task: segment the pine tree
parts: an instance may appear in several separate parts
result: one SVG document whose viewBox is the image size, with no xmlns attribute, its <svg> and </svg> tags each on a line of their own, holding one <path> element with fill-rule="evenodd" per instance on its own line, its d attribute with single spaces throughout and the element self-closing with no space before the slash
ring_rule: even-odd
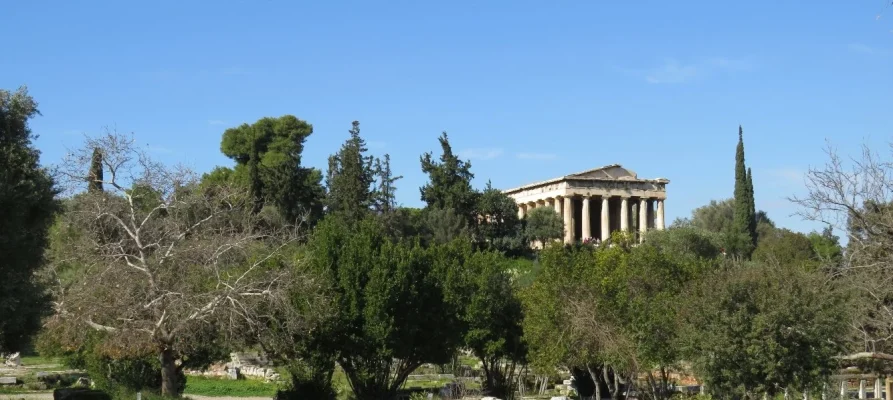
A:
<svg viewBox="0 0 893 400">
<path fill-rule="evenodd" d="M 99 148 L 95 148 L 93 152 L 90 169 L 88 177 L 88 192 L 94 193 L 103 191 L 103 175 L 102 154 Z"/>
<path fill-rule="evenodd" d="M 377 181 L 377 187 L 375 191 L 375 201 L 374 207 L 377 213 L 382 214 L 387 214 L 394 211 L 396 207 L 396 198 L 395 196 L 396 188 L 393 184 L 403 176 L 393 176 L 390 164 L 390 158 L 389 154 L 385 154 L 383 159 L 375 159 L 375 173 Z"/>
<path fill-rule="evenodd" d="M 301 166 L 304 143 L 313 131 L 312 125 L 292 115 L 286 115 L 276 118 L 264 117 L 251 124 L 244 124 L 224 131 L 221 143 L 221 151 L 237 163 L 231 174 L 224 169 L 219 169 L 214 175 L 215 180 L 223 178 L 239 184 L 244 184 L 249 190 L 254 202 L 254 211 L 258 212 L 266 206 L 274 206 L 288 223 L 305 222 L 312 224 L 321 216 L 325 194 L 322 184 L 321 170 Z"/>
<path fill-rule="evenodd" d="M 349 139 L 343 145 L 340 151 L 329 158 L 329 167 L 327 183 L 328 193 L 326 204 L 328 213 L 342 217 L 349 221 L 357 222 L 361 220 L 369 213 L 375 202 L 375 192 L 372 186 L 375 182 L 375 161 L 373 157 L 364 155 L 367 150 L 365 142 L 360 136 L 359 121 L 353 121 Z"/>
<path fill-rule="evenodd" d="M 452 209 L 467 220 L 469 226 L 474 226 L 476 222 L 476 207 L 479 194 L 471 187 L 471 181 L 474 176 L 470 171 L 471 163 L 460 160 L 458 156 L 454 155 L 446 133 L 444 131 L 439 140 L 442 150 L 439 163 L 433 160 L 433 155 L 429 152 L 424 154 L 421 158 L 422 171 L 429 175 L 429 183 L 420 188 L 421 199 L 426 202 L 429 208 L 444 209 Z"/>
<path fill-rule="evenodd" d="M 754 204 L 752 191 L 745 162 L 745 155 L 743 139 L 743 128 L 739 125 L 739 139 L 736 150 L 735 179 L 734 197 L 735 201 L 734 223 L 729 238 L 731 250 L 736 254 L 747 259 L 753 251 L 756 237 Z"/>
</svg>

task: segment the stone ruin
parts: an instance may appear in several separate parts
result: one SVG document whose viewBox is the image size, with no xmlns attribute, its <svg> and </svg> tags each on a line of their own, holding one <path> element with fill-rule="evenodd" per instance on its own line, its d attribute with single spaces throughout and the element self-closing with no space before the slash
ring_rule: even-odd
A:
<svg viewBox="0 0 893 400">
<path fill-rule="evenodd" d="M 234 379 L 241 377 L 246 377 L 259 378 L 268 381 L 278 381 L 281 377 L 274 369 L 272 363 L 261 353 L 231 353 L 229 362 L 212 364 L 207 370 L 201 371 L 193 370 L 185 371 L 186 374 Z"/>
<path fill-rule="evenodd" d="M 5 355 L 5 362 L 4 364 L 9 367 L 17 368 L 21 366 L 21 358 L 20 353 L 16 352 L 16 353 Z"/>
</svg>

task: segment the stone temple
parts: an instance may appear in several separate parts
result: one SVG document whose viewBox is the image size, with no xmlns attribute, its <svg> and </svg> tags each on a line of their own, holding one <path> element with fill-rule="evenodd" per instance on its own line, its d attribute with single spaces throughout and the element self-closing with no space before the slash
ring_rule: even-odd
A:
<svg viewBox="0 0 893 400">
<path fill-rule="evenodd" d="M 564 242 L 588 241 L 594 238 L 604 241 L 615 231 L 634 232 L 641 239 L 643 233 L 650 229 L 657 229 L 661 230 L 665 228 L 665 207 L 667 178 L 640 179 L 636 173 L 617 164 L 615 164 L 525 185 L 503 191 L 514 199 L 519 207 L 519 216 L 523 218 L 528 211 L 538 207 L 551 207 L 563 217 L 565 228 Z"/>
</svg>

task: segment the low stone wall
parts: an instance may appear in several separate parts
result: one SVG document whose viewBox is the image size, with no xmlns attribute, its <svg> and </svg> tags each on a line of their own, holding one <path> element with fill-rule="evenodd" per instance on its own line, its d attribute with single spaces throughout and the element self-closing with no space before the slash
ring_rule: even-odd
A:
<svg viewBox="0 0 893 400">
<path fill-rule="evenodd" d="M 230 355 L 231 361 L 224 364 L 213 364 L 206 370 L 201 371 L 195 370 L 187 370 L 183 372 L 188 375 L 214 377 L 236 379 L 240 377 L 247 377 L 263 379 L 269 381 L 276 381 L 281 379 L 280 375 L 275 371 L 270 362 L 263 357 L 255 354 L 241 353 L 233 353 Z"/>
</svg>

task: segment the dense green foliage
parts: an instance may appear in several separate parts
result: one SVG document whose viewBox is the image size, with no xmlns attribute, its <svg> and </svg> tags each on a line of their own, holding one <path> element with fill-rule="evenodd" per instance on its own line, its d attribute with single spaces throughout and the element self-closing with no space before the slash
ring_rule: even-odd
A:
<svg viewBox="0 0 893 400">
<path fill-rule="evenodd" d="M 474 226 L 476 222 L 476 209 L 479 193 L 472 188 L 471 181 L 474 176 L 470 169 L 470 162 L 460 160 L 453 152 L 445 131 L 439 138 L 442 154 L 437 162 L 433 157 L 432 153 L 425 153 L 420 159 L 422 170 L 429 178 L 429 183 L 420 188 L 421 200 L 427 204 L 428 208 L 439 209 L 453 209 L 458 214 L 465 218 L 468 226 Z"/>
<path fill-rule="evenodd" d="M 509 400 L 514 398 L 514 382 L 526 358 L 527 349 L 523 339 L 523 331 L 522 327 L 523 315 L 521 303 L 516 289 L 513 285 L 508 270 L 510 263 L 497 253 L 476 253 L 466 260 L 465 270 L 469 277 L 469 286 L 470 298 L 466 303 L 463 318 L 468 327 L 464 340 L 465 344 L 482 363 L 485 377 L 483 387 L 488 395 Z"/>
<path fill-rule="evenodd" d="M 495 188 L 488 182 L 478 199 L 477 212 L 480 216 L 478 224 L 478 230 L 479 239 L 487 248 L 502 252 L 511 256 L 519 256 L 527 253 L 528 244 L 524 234 L 522 222 L 518 217 L 518 206 L 512 198 Z"/>
<path fill-rule="evenodd" d="M 262 118 L 253 124 L 243 124 L 237 127 L 228 129 L 222 134 L 221 151 L 237 163 L 231 178 L 249 187 L 255 202 L 255 212 L 265 206 L 275 206 L 287 223 L 312 223 L 321 217 L 322 211 L 323 190 L 321 184 L 322 175 L 319 170 L 302 166 L 301 159 L 305 141 L 314 131 L 310 124 L 291 115 L 286 115 L 278 118 Z M 217 179 L 228 173 L 221 171 L 211 172 Z"/>
<path fill-rule="evenodd" d="M 682 290 L 690 282 L 697 280 L 703 271 L 715 268 L 719 251 L 713 238 L 697 230 L 682 229 L 650 234 L 644 245 L 631 247 L 631 237 L 615 234 L 611 239 L 614 246 L 592 247 L 568 247 L 549 245 L 540 257 L 543 268 L 538 278 L 525 292 L 525 338 L 530 344 L 531 362 L 540 368 L 561 366 L 589 371 L 598 388 L 606 387 L 614 398 L 621 396 L 622 384 L 642 373 L 648 376 L 644 384 L 653 398 L 664 398 L 671 383 L 668 377 L 669 369 L 681 359 L 676 347 L 675 317 Z M 554 293 L 563 293 L 566 297 L 559 297 Z"/>
<path fill-rule="evenodd" d="M 350 137 L 343 145 L 338 153 L 329 157 L 329 163 L 328 176 L 326 182 L 328 189 L 326 201 L 327 214 L 336 215 L 350 222 L 358 222 L 368 216 L 377 196 L 372 185 L 375 181 L 375 161 L 374 157 L 366 155 L 367 150 L 365 142 L 360 135 L 359 122 L 354 120 L 350 133 Z"/>
<path fill-rule="evenodd" d="M 441 328 L 459 325 L 457 305 L 449 301 L 451 282 L 456 271 L 451 270 L 453 257 L 450 250 L 437 248 L 425 249 L 417 242 L 389 240 L 378 220 L 366 218 L 353 229 L 346 229 L 342 219 L 327 219 L 318 226 L 310 243 L 311 260 L 317 270 L 325 272 L 331 280 L 338 313 L 334 325 L 336 358 L 347 376 L 355 395 L 361 399 L 380 399 L 393 395 L 410 373 L 425 362 L 443 363 L 449 358 L 461 340 L 461 330 Z"/>
<path fill-rule="evenodd" d="M 528 212 L 525 217 L 526 223 L 526 228 L 525 235 L 529 238 L 543 244 L 555 239 L 561 239 L 564 235 L 564 223 L 561 217 L 550 207 L 538 207 Z"/>
<path fill-rule="evenodd" d="M 803 391 L 811 391 L 821 387 L 836 365 L 832 357 L 841 351 L 841 342 L 835 339 L 842 337 L 846 329 L 844 299 L 834 287 L 826 284 L 824 276 L 801 269 L 759 264 L 714 271 L 693 287 L 683 308 L 684 344 L 688 358 L 713 395 L 722 398 L 754 398 L 763 393 L 773 395 L 789 387 Z"/>
<path fill-rule="evenodd" d="M 42 266 L 48 233 L 58 207 L 53 178 L 38 164 L 40 153 L 34 147 L 32 141 L 34 137 L 29 127 L 29 120 L 38 114 L 37 105 L 24 87 L 14 92 L 0 90 L 0 259 L 0 321 L 0 352 L 20 350 L 26 345 L 31 335 L 40 328 L 41 319 L 49 310 L 49 298 L 37 279 L 36 272 Z"/>
</svg>

